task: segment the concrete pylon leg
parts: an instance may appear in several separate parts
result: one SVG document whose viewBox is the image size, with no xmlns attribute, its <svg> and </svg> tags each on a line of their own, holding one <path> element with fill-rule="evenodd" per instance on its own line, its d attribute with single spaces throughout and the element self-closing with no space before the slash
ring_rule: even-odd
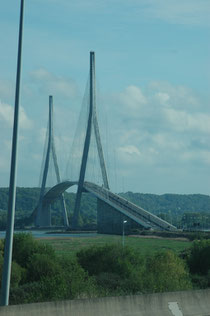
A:
<svg viewBox="0 0 210 316">
<path fill-rule="evenodd" d="M 92 124 L 93 106 L 94 102 L 95 102 L 94 98 L 94 94 L 95 86 L 94 88 L 95 80 L 95 54 L 94 52 L 90 52 L 90 91 L 89 108 L 89 112 L 88 121 L 85 140 L 83 151 L 82 159 L 79 178 L 78 187 L 77 191 L 75 204 L 73 218 L 72 222 L 72 226 L 73 230 L 78 228 L 78 223 L 80 207 L 81 200 L 84 181 L 85 175 L 88 156 L 91 137 Z"/>
<path fill-rule="evenodd" d="M 95 53 L 90 51 L 90 87 L 89 96 L 90 96 L 89 103 L 89 111 L 88 122 L 87 126 L 86 135 L 83 151 L 82 159 L 79 178 L 78 187 L 77 191 L 75 204 L 72 225 L 73 230 L 78 228 L 78 223 L 80 208 L 81 200 L 86 169 L 88 156 L 91 137 L 92 129 L 92 124 L 94 127 L 94 132 L 96 139 L 96 141 L 98 152 L 103 181 L 105 188 L 109 189 L 108 178 L 106 170 L 105 162 L 101 143 L 98 123 L 96 111 L 96 99 L 95 76 Z"/>
<path fill-rule="evenodd" d="M 61 181 L 59 170 L 55 148 L 53 130 L 53 97 L 49 95 L 49 132 L 47 150 L 46 154 L 43 174 L 40 194 L 36 217 L 35 220 L 35 225 L 38 227 L 44 227 L 51 226 L 51 213 L 50 209 L 47 209 L 43 208 L 43 202 L 42 204 L 44 193 L 45 195 L 46 183 L 47 177 L 49 169 L 49 165 L 51 157 L 52 157 L 54 165 L 57 182 L 58 183 L 62 182 Z M 60 198 L 63 217 L 64 222 L 64 226 L 69 226 L 69 225 L 66 208 L 64 197 L 63 193 Z"/>
</svg>

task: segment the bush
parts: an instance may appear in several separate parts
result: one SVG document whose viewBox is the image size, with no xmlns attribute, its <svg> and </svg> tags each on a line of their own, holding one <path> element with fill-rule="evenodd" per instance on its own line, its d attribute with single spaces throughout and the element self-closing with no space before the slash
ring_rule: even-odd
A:
<svg viewBox="0 0 210 316">
<path fill-rule="evenodd" d="M 77 255 L 78 260 L 81 265 L 91 276 L 95 276 L 97 283 L 100 288 L 100 291 L 114 295 L 125 294 L 130 294 L 140 292 L 142 289 L 142 276 L 144 265 L 144 260 L 131 249 L 126 247 L 124 248 L 118 245 L 106 245 L 102 247 L 93 247 L 80 251 Z"/>
<path fill-rule="evenodd" d="M 94 278 L 90 277 L 89 276 L 87 272 L 81 267 L 76 259 L 77 258 L 73 258 L 65 256 L 66 257 L 63 257 L 59 258 L 60 265 L 62 270 L 62 276 L 65 281 L 65 293 L 64 298 L 69 299 L 83 297 L 95 297 L 97 294 L 97 290 Z"/>
<path fill-rule="evenodd" d="M 84 249 L 77 253 L 77 257 L 80 264 L 90 275 L 96 275 L 102 272 L 116 273 L 123 277 L 123 276 L 127 276 L 130 274 L 131 270 L 135 265 L 139 264 L 142 260 L 133 250 L 127 247 L 123 248 L 122 246 L 118 245 L 106 245 L 101 247 L 95 246 L 88 248 Z"/>
<path fill-rule="evenodd" d="M 170 291 L 187 290 L 192 288 L 190 276 L 186 268 L 184 261 L 178 257 L 175 253 L 171 251 L 159 253 L 147 258 L 146 263 L 146 271 L 144 279 L 144 291 L 149 292 L 161 292 Z"/>
<path fill-rule="evenodd" d="M 11 287 L 18 287 L 19 285 L 19 284 L 24 277 L 25 275 L 25 269 L 23 268 L 15 262 L 13 260 L 11 270 Z M 2 280 L 3 265 L 3 262 L 4 260 L 2 255 L 0 253 L 0 284 Z"/>
<path fill-rule="evenodd" d="M 19 234 L 14 234 L 13 249 L 13 260 L 17 262 L 21 267 L 27 268 L 29 264 L 31 261 L 31 257 L 35 254 L 44 254 L 50 256 L 53 260 L 55 257 L 55 253 L 52 247 L 48 245 L 44 244 L 42 244 L 33 238 L 32 234 L 22 233 L 17 233 Z"/>
<path fill-rule="evenodd" d="M 10 302 L 13 304 L 28 303 L 46 301 L 64 299 L 72 299 L 82 297 L 87 297 L 96 296 L 97 290 L 94 278 L 90 278 L 87 273 L 77 262 L 76 258 L 72 259 L 68 257 L 57 257 L 52 247 L 41 243 L 37 241 L 29 234 L 18 234 L 14 236 L 13 259 L 17 261 L 12 263 L 11 288 Z M 3 266 L 3 257 L 0 251 L 0 274 Z"/>
<path fill-rule="evenodd" d="M 57 275 L 61 272 L 61 268 L 55 258 L 52 259 L 48 254 L 36 253 L 30 257 L 30 258 L 27 269 L 27 282 L 34 282 L 39 281 L 45 278 L 51 278 L 55 275 Z"/>
<path fill-rule="evenodd" d="M 22 280 L 23 279 L 25 278 L 26 270 L 19 265 L 19 264 L 14 261 L 12 262 L 11 273 L 11 287 L 18 287 Z"/>
<path fill-rule="evenodd" d="M 193 285 L 194 285 L 194 288 L 199 289 L 204 289 L 209 287 L 210 285 L 210 270 L 207 275 L 204 275 L 194 274 L 191 276 Z"/>
<path fill-rule="evenodd" d="M 194 274 L 207 275 L 207 274 L 210 269 L 210 240 L 201 240 L 199 241 L 194 241 L 189 253 L 187 260 L 188 265 L 191 273 Z"/>
<path fill-rule="evenodd" d="M 56 261 L 50 261 L 48 255 L 39 254 L 35 254 L 32 260 L 33 262 L 28 271 L 31 276 L 30 278 L 30 282 L 23 284 L 18 288 L 12 288 L 11 293 L 10 302 L 13 304 L 39 302 L 65 299 L 76 299 L 76 298 L 96 296 L 97 291 L 93 279 L 87 276 L 87 274 L 76 261 L 69 258 L 57 258 Z"/>
<path fill-rule="evenodd" d="M 17 234 L 14 239 L 13 258 L 24 267 L 24 276 L 19 282 L 21 286 L 19 290 L 12 288 L 13 301 L 16 303 L 26 303 L 63 299 L 70 299 L 82 297 L 96 296 L 96 288 L 94 279 L 89 277 L 87 273 L 78 263 L 76 259 L 72 259 L 68 257 L 57 257 L 52 247 L 35 240 L 30 234 Z"/>
<path fill-rule="evenodd" d="M 80 251 L 77 255 L 79 262 L 82 266 L 90 275 L 95 276 L 98 285 L 103 293 L 110 295 L 145 293 L 182 290 L 191 289 L 192 287 L 191 280 L 184 261 L 171 251 L 157 253 L 144 259 L 128 248 L 122 248 L 121 246 L 111 245 L 112 246 L 97 247 L 93 247 Z"/>
</svg>

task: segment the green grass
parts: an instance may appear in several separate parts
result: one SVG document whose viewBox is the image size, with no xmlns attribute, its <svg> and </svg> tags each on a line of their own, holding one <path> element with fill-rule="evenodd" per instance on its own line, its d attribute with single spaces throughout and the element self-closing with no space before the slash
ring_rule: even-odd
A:
<svg viewBox="0 0 210 316">
<path fill-rule="evenodd" d="M 40 239 L 41 242 L 49 244 L 53 247 L 58 255 L 69 254 L 74 255 L 80 250 L 94 245 L 117 244 L 122 244 L 122 236 L 110 235 L 96 235 L 98 236 L 90 237 L 51 237 L 48 239 Z M 152 238 L 142 238 L 130 236 L 125 236 L 125 245 L 133 248 L 137 252 L 143 255 L 151 254 L 158 251 L 165 250 L 172 250 L 178 253 L 191 246 L 191 242 L 187 241 L 169 239 L 163 238 L 164 239 Z"/>
</svg>

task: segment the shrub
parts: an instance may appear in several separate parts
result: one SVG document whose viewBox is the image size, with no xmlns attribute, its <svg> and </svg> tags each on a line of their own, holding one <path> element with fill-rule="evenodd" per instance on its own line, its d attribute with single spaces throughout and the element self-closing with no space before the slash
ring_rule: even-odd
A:
<svg viewBox="0 0 210 316">
<path fill-rule="evenodd" d="M 170 291 L 185 290 L 193 288 L 192 287 L 190 276 L 186 268 L 184 261 L 178 257 L 175 253 L 171 251 L 165 252 L 159 252 L 152 256 L 147 258 L 146 263 L 146 271 L 144 279 L 144 291 L 149 292 L 159 292 Z"/>
<path fill-rule="evenodd" d="M 35 254 L 32 260 L 33 262 L 28 271 L 31 276 L 30 282 L 23 284 L 18 288 L 12 288 L 11 293 L 10 302 L 13 304 L 39 302 L 64 299 L 72 299 L 86 297 L 96 296 L 97 291 L 93 279 L 89 277 L 85 271 L 81 268 L 75 259 L 73 260 L 69 258 L 58 258 L 55 262 L 49 259 L 48 255 L 39 254 Z"/>
<path fill-rule="evenodd" d="M 13 260 L 14 260 L 21 266 L 25 268 L 27 268 L 27 267 L 31 260 L 31 257 L 35 254 L 46 254 L 52 258 L 52 259 L 55 258 L 55 253 L 53 249 L 50 245 L 42 244 L 38 241 L 33 238 L 32 234 L 22 233 L 17 233 L 19 234 L 14 234 L 13 249 Z"/>
<path fill-rule="evenodd" d="M 51 278 L 55 275 L 57 275 L 61 272 L 61 268 L 55 258 L 52 259 L 48 254 L 36 253 L 30 257 L 30 261 L 28 262 L 27 273 L 27 281 L 30 282 L 34 282 L 42 280 L 44 278 Z"/>
<path fill-rule="evenodd" d="M 84 269 L 91 275 L 96 275 L 102 272 L 116 273 L 123 277 L 129 275 L 132 268 L 143 260 L 131 249 L 127 247 L 123 248 L 122 246 L 118 245 L 106 245 L 101 247 L 95 246 L 88 248 L 84 249 L 77 253 L 77 257 L 79 262 Z"/>
<path fill-rule="evenodd" d="M 37 302 L 41 302 L 45 300 L 43 296 L 42 285 L 40 282 L 32 282 L 34 283 L 29 283 L 22 285 L 17 288 L 11 288 L 10 292 L 10 296 L 9 301 L 11 305 L 23 304 Z"/>
<path fill-rule="evenodd" d="M 210 269 L 210 240 L 202 240 L 198 241 L 194 241 L 189 253 L 187 260 L 188 265 L 191 273 L 195 274 L 206 275 Z"/>
<path fill-rule="evenodd" d="M 1 238 L 0 240 L 0 256 L 3 255 L 4 247 L 4 242 Z"/>
<path fill-rule="evenodd" d="M 25 274 L 25 269 L 20 266 L 20 265 L 13 261 L 12 263 L 11 272 L 11 287 L 17 287 L 23 278 L 24 278 Z M 2 255 L 0 253 L 0 284 L 2 279 L 3 265 L 3 260 L 4 260 Z"/>
<path fill-rule="evenodd" d="M 192 274 L 191 276 L 193 285 L 194 285 L 194 288 L 199 289 L 204 289 L 209 287 L 210 285 L 210 270 L 207 275 Z"/>
<path fill-rule="evenodd" d="M 13 304 L 28 303 L 54 300 L 65 299 L 72 299 L 82 297 L 87 297 L 96 296 L 97 292 L 97 287 L 96 289 L 94 278 L 89 277 L 87 272 L 78 264 L 76 258 L 72 259 L 68 257 L 57 257 L 51 247 L 33 239 L 33 237 L 29 234 L 17 234 L 14 239 L 13 258 L 18 261 L 12 263 L 11 289 L 10 302 Z M 3 265 L 3 257 L 0 252 L 0 273 Z"/>
<path fill-rule="evenodd" d="M 101 289 L 101 292 L 110 295 L 116 295 L 157 292 L 183 290 L 190 289 L 192 288 L 190 277 L 185 264 L 185 261 L 179 258 L 176 254 L 171 251 L 157 253 L 145 259 L 142 258 L 129 248 L 113 245 L 109 246 L 99 247 L 93 247 L 80 251 L 77 255 L 79 262 L 86 271 L 91 275 L 95 276 L 98 285 Z"/>
<path fill-rule="evenodd" d="M 62 276 L 65 281 L 65 293 L 64 298 L 69 299 L 83 297 L 92 297 L 96 296 L 97 292 L 96 286 L 94 278 L 90 277 L 89 276 L 87 272 L 81 267 L 76 259 L 77 258 L 73 258 L 65 256 L 66 257 L 63 257 L 59 258 L 60 265 L 62 270 Z"/>
<path fill-rule="evenodd" d="M 129 294 L 138 292 L 142 290 L 142 274 L 144 266 L 144 260 L 131 249 L 126 247 L 124 248 L 118 245 L 106 245 L 102 247 L 93 247 L 86 249 L 80 251 L 77 255 L 78 260 L 81 265 L 91 276 L 95 276 L 96 281 L 102 292 L 107 292 L 107 290 L 109 294 Z"/>
</svg>

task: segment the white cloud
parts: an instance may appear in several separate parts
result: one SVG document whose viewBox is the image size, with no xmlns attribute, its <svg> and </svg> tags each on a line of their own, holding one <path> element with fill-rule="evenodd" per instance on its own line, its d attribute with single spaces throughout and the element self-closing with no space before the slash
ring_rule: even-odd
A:
<svg viewBox="0 0 210 316">
<path fill-rule="evenodd" d="M 4 80 L 0 79 L 0 95 L 3 100 L 7 99 L 11 99 L 12 96 L 13 98 L 14 92 L 14 88 L 12 83 L 6 80 Z"/>
<path fill-rule="evenodd" d="M 109 120 L 109 126 L 111 137 L 108 149 L 109 155 L 108 171 L 113 175 L 115 174 L 114 165 L 117 165 L 119 175 L 124 174 L 127 178 L 131 174 L 131 179 L 143 174 L 148 175 L 148 179 L 151 179 L 151 174 L 158 174 L 159 178 L 165 173 L 173 172 L 176 177 L 175 170 L 188 169 L 192 171 L 200 166 L 209 166 L 210 160 L 210 146 L 208 140 L 210 137 L 210 112 L 208 108 L 198 96 L 192 91 L 186 87 L 173 85 L 167 82 L 154 82 L 146 86 L 138 86 L 130 85 L 117 94 L 117 92 L 112 99 L 109 95 L 108 103 L 110 108 L 107 115 Z M 46 128 L 39 128 L 30 130 L 34 144 L 31 144 L 31 135 L 22 132 L 23 141 L 21 143 L 21 148 L 19 157 L 22 164 L 29 157 L 38 170 L 40 166 L 43 149 L 44 140 L 46 135 Z M 69 108 L 63 112 L 63 108 L 59 107 L 62 114 L 58 112 L 55 116 L 59 122 L 60 131 L 63 135 L 59 140 L 57 126 L 55 123 L 55 140 L 57 147 L 58 162 L 62 161 L 61 168 L 66 164 L 62 162 L 67 160 L 66 150 L 62 148 L 69 148 L 72 140 L 68 136 L 70 123 L 65 124 L 66 117 L 72 117 L 69 113 Z M 0 128 L 6 128 L 7 132 L 3 135 L 7 135 L 13 124 L 13 107 L 6 103 L 0 102 Z M 0 142 L 4 152 L 1 158 L 0 164 L 1 170 L 8 168 L 8 163 L 6 166 L 5 152 L 8 156 L 12 144 Z M 51 74 L 42 69 L 35 74 L 34 80 L 39 80 L 44 83 L 52 80 Z M 31 127 L 31 122 L 28 118 L 23 108 L 21 108 L 20 115 L 21 125 L 27 129 Z M 117 163 L 113 163 L 114 150 L 117 156 Z M 106 144 L 105 135 L 101 134 L 102 142 Z M 81 157 L 81 149 L 78 156 Z M 10 138 L 5 136 L 5 140 Z M 61 89 L 58 84 L 59 92 Z M 165 181 L 161 178 L 161 182 Z"/>
<path fill-rule="evenodd" d="M 200 101 L 193 91 L 187 87 L 186 86 L 178 85 L 173 85 L 168 82 L 158 81 L 154 81 L 149 84 L 149 90 L 153 91 L 154 93 L 155 98 L 161 103 L 165 105 L 169 105 L 173 107 L 174 108 L 182 109 L 183 108 L 188 109 L 191 111 L 195 110 L 196 112 L 201 106 Z"/>
<path fill-rule="evenodd" d="M 201 154 L 201 158 L 204 162 L 205 163 L 209 165 L 210 165 L 210 151 L 202 151 Z"/>
<path fill-rule="evenodd" d="M 90 11 L 95 13 L 103 11 L 104 12 L 112 10 L 116 10 L 117 7 L 120 13 L 123 11 L 123 15 L 129 14 L 128 8 L 131 7 L 134 8 L 138 18 L 145 15 L 148 18 L 154 18 L 166 21 L 170 23 L 182 24 L 189 25 L 210 25 L 209 20 L 210 11 L 209 0 L 140 0 L 129 0 L 130 7 L 128 5 L 128 0 L 87 0 L 89 1 L 82 0 L 78 0 L 71 4 L 71 8 L 78 9 L 81 13 L 83 10 L 87 12 Z M 65 7 L 70 5 L 68 0 L 44 0 L 52 3 L 56 3 Z M 132 10 L 132 19 L 136 18 Z"/>
<path fill-rule="evenodd" d="M 11 105 L 4 103 L 0 101 L 0 121 L 6 125 L 6 126 L 11 127 L 13 126 L 14 108 Z M 20 128 L 25 129 L 29 129 L 33 126 L 32 122 L 27 116 L 23 108 L 23 107 L 20 106 L 19 116 L 19 120 Z"/>
<path fill-rule="evenodd" d="M 176 150 L 181 150 L 184 148 L 184 144 L 183 140 L 176 137 L 173 137 L 175 136 L 168 133 L 165 133 L 161 132 L 163 133 L 158 133 L 150 137 L 154 143 L 154 146 L 160 151 L 167 149 L 168 150 L 173 150 L 178 151 Z"/>
<path fill-rule="evenodd" d="M 177 1 L 171 0 L 148 0 L 147 5 L 144 11 L 148 17 L 158 18 L 159 19 L 164 20 L 170 23 L 173 23 L 189 25 L 205 25 L 210 26 L 210 9 L 209 0 L 175 0 Z"/>
<path fill-rule="evenodd" d="M 10 162 L 8 158 L 9 157 L 4 156 L 3 158 L 1 155 L 0 160 L 0 170 L 1 172 L 5 172 L 5 170 L 9 170 Z"/>
<path fill-rule="evenodd" d="M 119 98 L 120 100 L 126 107 L 127 108 L 132 111 L 138 111 L 141 107 L 147 103 L 147 99 L 146 98 L 143 94 L 140 88 L 136 86 L 132 85 L 127 87 L 126 87 L 124 91 L 120 93 Z"/>
<path fill-rule="evenodd" d="M 121 153 L 125 153 L 129 155 L 135 155 L 140 156 L 141 154 L 138 148 L 132 145 L 128 145 L 130 146 L 120 147 L 118 149 Z"/>
<path fill-rule="evenodd" d="M 14 117 L 14 107 L 6 103 L 0 101 L 0 131 L 1 135 L 0 144 L 1 151 L 0 162 L 0 167 L 1 175 L 3 175 L 4 180 L 0 179 L 4 182 L 5 181 L 7 176 L 9 178 L 10 159 L 12 143 L 13 115 Z M 23 145 L 26 153 L 31 151 L 27 147 L 29 143 L 29 130 L 31 134 L 33 124 L 26 114 L 23 108 L 20 106 L 19 117 L 19 123 L 20 129 L 19 138 L 20 152 Z M 30 144 L 34 141 L 30 139 Z"/>
<path fill-rule="evenodd" d="M 180 182 L 179 177 L 183 174 L 182 169 L 186 171 L 186 175 L 194 174 L 194 179 L 197 173 L 202 171 L 209 165 L 210 157 L 210 111 L 208 105 L 205 100 L 198 96 L 190 89 L 184 86 L 176 86 L 166 82 L 152 82 L 148 86 L 140 87 L 136 86 L 135 89 L 127 87 L 109 102 L 111 110 L 117 112 L 109 117 L 112 135 L 112 144 L 113 148 L 117 148 L 118 162 L 118 173 L 123 175 L 127 174 L 131 174 L 137 179 L 142 174 L 148 174 L 148 179 L 151 179 L 151 174 L 158 174 L 161 179 L 162 184 L 166 175 L 174 179 L 172 182 L 176 183 Z M 141 102 L 141 106 L 136 106 L 136 93 L 139 90 L 144 92 L 143 96 L 147 103 Z M 129 103 L 134 103 L 133 107 L 129 107 Z M 127 111 L 123 110 L 125 107 L 125 103 L 127 106 Z"/>
<path fill-rule="evenodd" d="M 2 103 L 0 100 L 0 121 L 6 123 L 6 125 L 7 125 L 11 127 L 13 123 L 13 121 L 14 109 L 9 105 L 5 103 Z"/>
<path fill-rule="evenodd" d="M 160 92 L 156 93 L 155 97 L 157 98 L 160 103 L 165 105 L 167 102 L 168 101 L 170 100 L 170 97 L 168 93 L 163 92 Z"/>
<path fill-rule="evenodd" d="M 168 108 L 163 110 L 167 121 L 168 121 L 171 126 L 171 127 L 180 132 L 192 130 L 190 131 L 199 131 L 203 133 L 210 133 L 210 114 L 198 113 L 194 113 L 192 114 L 185 111 L 178 111 L 174 109 L 170 108 L 171 109 Z"/>
<path fill-rule="evenodd" d="M 74 97 L 77 93 L 77 89 L 76 84 L 72 81 L 74 80 L 64 78 L 60 76 L 54 75 L 55 74 L 48 72 L 45 68 L 41 68 L 34 71 L 30 74 L 32 81 L 35 81 L 42 91 L 49 95 L 55 94 L 59 94 L 63 96 L 70 97 Z"/>
<path fill-rule="evenodd" d="M 33 123 L 28 117 L 25 112 L 23 107 L 21 105 L 20 107 L 20 128 L 25 129 L 31 129 L 33 127 Z"/>
<path fill-rule="evenodd" d="M 181 154 L 181 159 L 185 162 L 190 163 L 194 162 L 199 164 L 202 168 L 203 164 L 210 165 L 210 150 L 202 150 L 198 151 L 190 150 L 189 151 L 185 151 L 182 153 Z"/>
<path fill-rule="evenodd" d="M 138 165 L 142 155 L 140 151 L 137 147 L 138 146 L 133 145 L 129 144 L 131 145 L 120 146 L 115 149 L 117 149 L 115 154 L 116 154 L 115 160 L 116 159 L 116 156 L 119 161 L 120 165 L 122 165 L 122 164 L 126 167 L 130 165 L 130 166 L 134 167 L 132 166 Z"/>
<path fill-rule="evenodd" d="M 40 162 L 41 160 L 42 162 L 42 157 L 43 159 L 42 154 L 37 153 L 33 153 L 31 156 L 33 160 L 38 162 L 39 164 Z"/>
<path fill-rule="evenodd" d="M 39 141 L 41 144 L 45 144 L 44 143 L 46 139 L 47 128 L 45 127 L 41 128 L 40 128 L 37 135 L 38 137 L 37 141 L 38 139 L 38 143 Z"/>
</svg>

